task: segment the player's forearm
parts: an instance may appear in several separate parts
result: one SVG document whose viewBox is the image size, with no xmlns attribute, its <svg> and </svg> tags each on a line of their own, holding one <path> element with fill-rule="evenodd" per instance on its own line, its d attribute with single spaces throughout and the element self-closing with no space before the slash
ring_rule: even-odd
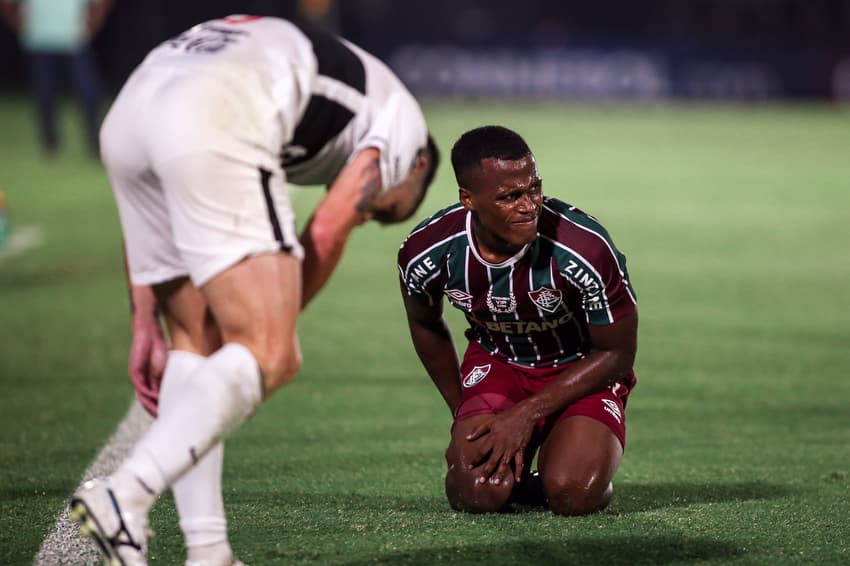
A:
<svg viewBox="0 0 850 566">
<path fill-rule="evenodd" d="M 331 276 L 341 258 L 346 241 L 355 227 L 363 223 L 367 218 L 361 209 L 364 203 L 374 196 L 380 189 L 380 174 L 377 162 L 378 152 L 370 148 L 359 153 L 350 163 L 345 166 L 329 189 L 327 195 L 322 199 L 301 235 L 300 241 L 305 253 L 302 269 L 302 309 L 306 306 L 325 284 Z"/>
<path fill-rule="evenodd" d="M 301 236 L 301 244 L 304 250 L 304 259 L 302 265 L 302 310 L 308 304 L 328 281 L 342 256 L 349 231 L 344 233 L 338 232 L 324 231 L 311 219 Z"/>
<path fill-rule="evenodd" d="M 129 298 L 129 307 L 132 323 L 136 324 L 140 317 L 151 317 L 157 319 L 159 315 L 157 301 L 156 297 L 151 286 L 145 285 L 135 285 L 130 281 L 129 269 L 125 253 L 123 265 Z"/>
<path fill-rule="evenodd" d="M 550 415 L 565 408 L 582 397 L 601 391 L 622 378 L 631 370 L 634 359 L 634 352 L 614 350 L 598 350 L 592 352 L 585 358 L 569 365 L 555 380 L 536 394 L 522 402 L 532 419 L 536 420 Z"/>
<path fill-rule="evenodd" d="M 460 402 L 461 396 L 458 356 L 450 331 L 444 323 L 436 324 L 432 327 L 412 323 L 410 327 L 411 335 L 418 357 L 452 413 L 454 414 Z"/>
<path fill-rule="evenodd" d="M 536 394 L 519 404 L 527 411 L 530 418 L 538 418 L 550 415 L 583 397 L 600 391 L 623 378 L 632 369 L 637 351 L 638 314 L 636 309 L 631 313 L 623 316 L 612 324 L 603 326 L 589 326 L 592 349 L 584 358 L 565 367 L 561 373 L 553 382 Z"/>
<path fill-rule="evenodd" d="M 147 286 L 130 285 L 130 307 L 131 315 L 134 321 L 139 317 L 150 317 L 157 318 L 159 313 L 156 298 L 151 287 Z"/>
<path fill-rule="evenodd" d="M 320 203 L 301 234 L 300 242 L 305 254 L 302 264 L 302 309 L 306 307 L 324 286 L 333 274 L 343 254 L 346 243 L 354 228 L 362 222 L 362 218 L 349 201 L 343 199 L 348 185 L 336 183 L 329 193 Z"/>
</svg>

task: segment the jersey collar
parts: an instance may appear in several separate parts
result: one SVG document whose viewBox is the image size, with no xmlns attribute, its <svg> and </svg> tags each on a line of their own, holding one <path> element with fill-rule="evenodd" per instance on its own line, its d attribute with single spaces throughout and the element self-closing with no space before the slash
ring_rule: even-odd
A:
<svg viewBox="0 0 850 566">
<path fill-rule="evenodd" d="M 496 264 L 486 261 L 480 254 L 474 239 L 472 232 L 472 212 L 467 209 L 466 218 L 466 234 L 469 246 L 475 258 L 481 263 L 489 267 L 500 268 L 509 267 L 521 260 L 532 244 L 525 244 L 516 254 L 500 263 Z"/>
</svg>

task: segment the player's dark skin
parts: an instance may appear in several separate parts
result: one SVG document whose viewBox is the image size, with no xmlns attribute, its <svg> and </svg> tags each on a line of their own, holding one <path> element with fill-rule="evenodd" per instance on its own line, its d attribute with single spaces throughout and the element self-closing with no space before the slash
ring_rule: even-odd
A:
<svg viewBox="0 0 850 566">
<path fill-rule="evenodd" d="M 571 364 L 542 390 L 499 414 L 473 416 L 455 424 L 447 452 L 446 493 L 452 508 L 469 512 L 490 512 L 503 510 L 522 488 L 543 489 L 534 499 L 544 500 L 553 512 L 567 515 L 588 513 L 604 509 L 613 495 L 612 479 L 622 459 L 623 449 L 615 434 L 603 423 L 584 416 L 569 417 L 554 426 L 541 445 L 538 462 L 541 484 L 523 486 L 536 447 L 529 445 L 535 425 L 542 418 L 558 412 L 576 400 L 601 390 L 626 375 L 632 369 L 637 347 L 637 313 L 605 326 L 589 326 L 592 349 L 583 359 Z M 532 154 L 516 160 L 483 159 L 477 168 L 462 173 L 464 187 L 459 188 L 460 202 L 473 213 L 473 235 L 481 257 L 498 264 L 514 255 L 526 244 L 537 238 L 537 223 L 542 205 L 542 183 Z M 427 305 L 406 297 L 405 302 L 414 342 L 421 353 L 444 351 L 451 338 L 442 316 L 442 305 Z M 454 411 L 461 400 L 457 356 L 431 356 L 426 366 L 449 407 Z"/>
</svg>

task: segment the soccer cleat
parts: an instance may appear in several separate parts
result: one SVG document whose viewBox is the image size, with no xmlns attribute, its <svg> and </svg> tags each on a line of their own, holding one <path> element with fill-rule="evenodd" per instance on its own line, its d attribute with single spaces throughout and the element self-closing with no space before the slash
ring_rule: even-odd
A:
<svg viewBox="0 0 850 566">
<path fill-rule="evenodd" d="M 104 557 L 105 564 L 112 566 L 143 566 L 147 564 L 145 557 L 147 538 L 150 534 L 145 515 L 136 515 L 127 511 L 122 511 L 112 490 L 105 479 L 94 479 L 86 482 L 73 496 L 70 504 L 69 519 L 80 525 L 79 533 L 94 540 Z"/>
</svg>

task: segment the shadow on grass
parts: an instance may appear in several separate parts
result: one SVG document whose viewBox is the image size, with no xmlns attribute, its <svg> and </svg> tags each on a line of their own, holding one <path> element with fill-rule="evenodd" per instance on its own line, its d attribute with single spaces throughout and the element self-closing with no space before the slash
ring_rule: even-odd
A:
<svg viewBox="0 0 850 566">
<path fill-rule="evenodd" d="M 236 519 L 245 529 L 252 529 L 251 521 L 257 521 L 260 528 L 285 529 L 287 524 L 298 524 L 302 539 L 298 546 L 265 557 L 270 562 L 321 562 L 354 566 L 371 564 L 398 565 L 438 564 L 442 565 L 483 564 L 494 566 L 525 564 L 635 564 L 639 565 L 702 562 L 727 563 L 748 553 L 747 549 L 726 541 L 703 536 L 692 536 L 673 528 L 642 534 L 597 534 L 596 526 L 587 524 L 588 518 L 578 518 L 579 525 L 561 532 L 545 510 L 538 527 L 540 538 L 523 536 L 523 532 L 538 533 L 536 518 L 527 517 L 516 522 L 507 516 L 459 516 L 448 508 L 444 498 L 436 494 L 405 497 L 338 493 L 334 494 L 297 491 L 260 492 L 242 490 L 228 497 L 236 508 L 244 504 L 246 510 L 255 509 L 259 499 L 280 501 L 285 514 L 252 514 Z M 618 515 L 660 508 L 712 502 L 764 499 L 783 496 L 782 488 L 757 484 L 718 485 L 663 484 L 659 485 L 626 485 L 621 488 L 619 507 L 609 512 Z M 340 541 L 348 537 L 374 537 L 376 533 L 384 533 L 382 540 L 398 541 L 399 545 L 406 545 L 411 537 L 421 544 L 437 543 L 434 547 L 414 549 L 375 548 L 367 553 L 354 548 L 350 556 L 303 544 L 312 537 L 323 540 L 333 528 L 325 518 L 346 517 L 338 524 Z M 448 544 L 439 536 L 447 528 L 453 530 L 471 528 L 468 543 Z M 482 529 L 493 533 L 496 538 L 507 535 L 515 540 L 489 543 L 474 539 L 482 535 Z M 563 540 L 551 541 L 552 528 L 563 535 Z M 563 518 L 563 526 L 570 525 L 571 518 Z M 351 530 L 354 523 L 359 524 L 359 530 Z M 597 520 L 606 521 L 603 514 Z"/>
<path fill-rule="evenodd" d="M 659 509 L 685 507 L 697 504 L 768 500 L 787 496 L 793 491 L 786 486 L 757 482 L 747 482 L 738 484 L 674 483 L 648 484 L 615 484 L 615 498 L 605 514 L 625 515 Z M 258 499 L 279 498 L 292 507 L 313 508 L 317 507 L 342 508 L 363 512 L 383 512 L 392 511 L 422 513 L 452 513 L 444 496 L 440 494 L 412 497 L 396 497 L 369 495 L 354 493 L 318 493 L 290 491 L 279 493 L 269 493 L 265 485 L 255 490 L 245 488 L 229 496 L 234 503 L 250 503 Z M 547 512 L 544 508 L 519 506 L 505 514 Z"/>
<path fill-rule="evenodd" d="M 671 507 L 683 507 L 695 504 L 763 500 L 782 498 L 792 491 L 785 486 L 756 482 L 736 483 L 721 483 L 707 484 L 703 483 L 615 484 L 615 497 L 608 512 L 619 514 L 627 514 Z"/>
<path fill-rule="evenodd" d="M 383 564 L 387 565 L 424 564 L 456 565 L 467 564 L 525 564 L 546 565 L 579 564 L 627 564 L 631 565 L 681 563 L 704 561 L 729 561 L 746 552 L 730 544 L 703 538 L 676 536 L 621 537 L 573 539 L 561 542 L 521 541 L 511 543 L 432 548 L 400 553 L 391 553 L 342 563 L 348 566 Z"/>
<path fill-rule="evenodd" d="M 290 509 L 344 509 L 352 513 L 368 513 L 406 512 L 415 513 L 454 513 L 443 496 L 420 496 L 394 497 L 382 495 L 369 495 L 357 493 L 336 493 L 295 491 L 291 490 L 281 491 L 269 491 L 265 486 L 255 489 L 243 488 L 227 495 L 228 501 L 238 505 L 255 505 L 261 502 L 276 501 Z"/>
</svg>

